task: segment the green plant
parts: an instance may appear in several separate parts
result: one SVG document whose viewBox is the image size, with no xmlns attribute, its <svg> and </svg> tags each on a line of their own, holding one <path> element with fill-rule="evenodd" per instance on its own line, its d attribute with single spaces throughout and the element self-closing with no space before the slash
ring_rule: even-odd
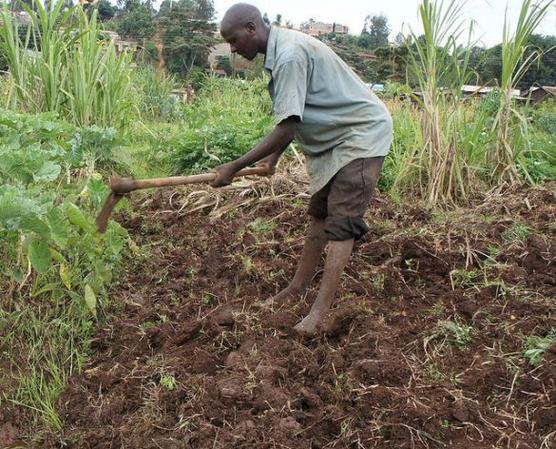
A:
<svg viewBox="0 0 556 449">
<path fill-rule="evenodd" d="M 239 80 L 208 78 L 196 100 L 189 108 L 184 109 L 185 126 L 183 131 L 174 136 L 168 144 L 175 149 L 171 157 L 176 172 L 192 172 L 210 169 L 216 165 L 233 160 L 245 153 L 263 138 L 272 127 L 273 123 L 268 95 L 264 91 L 264 82 L 258 81 L 249 83 Z"/>
<path fill-rule="evenodd" d="M 169 391 L 174 391 L 177 387 L 177 382 L 174 376 L 166 374 L 166 375 L 161 376 L 160 382 L 160 386 Z"/>
<path fill-rule="evenodd" d="M 529 68 L 540 56 L 540 52 L 533 52 L 526 56 L 528 41 L 535 30 L 542 21 L 553 4 L 553 0 L 542 0 L 535 3 L 531 0 L 523 0 L 518 21 L 514 33 L 511 33 L 507 15 L 504 23 L 502 49 L 502 72 L 500 78 L 500 88 L 499 107 L 493 127 L 497 130 L 496 145 L 488 154 L 494 173 L 503 181 L 514 183 L 521 179 L 518 167 L 518 162 L 523 172 L 526 166 L 522 161 L 523 153 L 520 144 L 527 132 L 527 124 L 525 119 L 514 106 L 513 97 L 513 89 Z M 512 120 L 517 120 L 520 124 L 515 128 L 518 132 L 512 137 Z M 532 180 L 525 170 L 526 178 Z"/>
<path fill-rule="evenodd" d="M 59 0 L 47 8 L 40 2 L 33 2 L 33 8 L 23 5 L 30 17 L 30 23 L 25 34 L 21 35 L 18 23 L 12 16 L 5 5 L 0 15 L 3 25 L 0 29 L 0 47 L 5 54 L 10 74 L 10 85 L 7 102 L 10 107 L 28 112 L 54 112 L 66 117 L 74 123 L 83 126 L 98 125 L 119 127 L 128 121 L 131 105 L 128 100 L 130 55 L 117 55 L 113 43 L 100 39 L 96 9 L 90 19 L 80 6 L 66 8 L 66 2 Z"/>
<path fill-rule="evenodd" d="M 440 340 L 439 346 L 440 348 L 446 343 L 453 345 L 458 349 L 462 351 L 465 350 L 466 346 L 471 342 L 473 329 L 471 326 L 464 325 L 454 321 L 446 320 L 447 321 L 441 320 L 437 324 L 430 335 L 424 339 L 425 349 L 432 340 Z"/>
<path fill-rule="evenodd" d="M 550 332 L 544 337 L 534 336 L 529 337 L 526 342 L 526 348 L 527 348 L 524 352 L 524 356 L 531 365 L 536 366 L 541 363 L 545 353 L 554 345 L 556 345 L 556 328 L 552 328 Z"/>
<path fill-rule="evenodd" d="M 412 49 L 409 53 L 410 68 L 420 90 L 420 96 L 416 98 L 421 107 L 420 120 L 422 139 L 422 144 L 414 147 L 410 159 L 399 172 L 395 185 L 405 182 L 409 174 L 417 170 L 418 182 L 423 197 L 429 204 L 452 203 L 467 196 L 467 191 L 472 182 L 472 172 L 468 168 L 468 161 L 460 143 L 458 131 L 466 119 L 460 100 L 461 88 L 470 77 L 469 65 L 472 25 L 466 30 L 460 17 L 466 2 L 459 2 L 452 0 L 446 2 L 423 0 L 419 8 L 420 18 L 425 33 L 421 36 L 411 32 L 411 40 L 406 43 Z M 462 46 L 459 42 L 467 30 L 470 34 L 466 44 Z"/>
<path fill-rule="evenodd" d="M 527 226 L 522 224 L 514 224 L 508 229 L 503 232 L 502 237 L 505 241 L 522 241 L 527 238 L 527 236 L 531 233 L 531 229 Z"/>
<path fill-rule="evenodd" d="M 127 232 L 117 224 L 111 223 L 105 236 L 96 233 L 93 218 L 108 190 L 97 173 L 87 173 L 88 178 L 74 179 L 73 174 L 79 173 L 91 150 L 75 142 L 76 137 L 88 132 L 54 119 L 53 114 L 19 115 L 0 110 L 0 256 L 4 262 L 0 268 L 0 283 L 6 289 L 0 300 L 7 339 L 0 341 L 0 352 L 4 352 L 8 343 L 12 349 L 8 362 L 13 368 L 14 386 L 4 393 L 11 402 L 35 411 L 37 417 L 56 429 L 61 425 L 54 404 L 69 377 L 81 368 L 94 322 L 102 317 L 107 301 L 107 290 L 119 268 L 127 240 Z M 22 309 L 18 313 L 15 303 Z"/>
<path fill-rule="evenodd" d="M 471 287 L 476 284 L 482 274 L 476 272 L 476 271 L 464 269 L 456 269 L 449 272 L 452 289 L 459 288 L 466 288 Z"/>
<path fill-rule="evenodd" d="M 261 218 L 257 218 L 248 224 L 249 228 L 255 233 L 259 234 L 263 234 L 268 233 L 272 231 L 277 227 L 276 223 Z"/>
</svg>

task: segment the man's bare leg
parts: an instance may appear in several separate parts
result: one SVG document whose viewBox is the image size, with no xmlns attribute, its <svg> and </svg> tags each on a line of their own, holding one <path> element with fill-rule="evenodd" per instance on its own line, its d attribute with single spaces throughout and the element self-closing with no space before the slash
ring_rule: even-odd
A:
<svg viewBox="0 0 556 449">
<path fill-rule="evenodd" d="M 329 241 L 329 252 L 326 259 L 324 274 L 318 294 L 309 314 L 299 323 L 294 328 L 297 332 L 307 335 L 313 335 L 329 310 L 331 306 L 338 288 L 340 279 L 349 260 L 353 249 L 354 239 L 342 241 Z"/>
<path fill-rule="evenodd" d="M 290 299 L 303 294 L 308 287 L 318 265 L 325 246 L 327 242 L 327 238 L 325 232 L 325 220 L 313 219 L 308 232 L 300 261 L 293 279 L 287 287 L 276 295 L 265 302 L 266 305 L 281 305 Z"/>
</svg>

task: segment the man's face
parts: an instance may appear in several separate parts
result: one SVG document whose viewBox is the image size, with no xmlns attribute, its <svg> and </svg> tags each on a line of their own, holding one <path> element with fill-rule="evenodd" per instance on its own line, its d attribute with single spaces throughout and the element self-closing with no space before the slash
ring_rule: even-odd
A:
<svg viewBox="0 0 556 449">
<path fill-rule="evenodd" d="M 253 60 L 257 55 L 258 51 L 256 39 L 256 28 L 254 24 L 249 23 L 245 26 L 229 27 L 223 27 L 221 30 L 221 34 L 225 41 L 230 44 L 231 50 L 232 53 L 240 55 L 249 60 Z"/>
</svg>

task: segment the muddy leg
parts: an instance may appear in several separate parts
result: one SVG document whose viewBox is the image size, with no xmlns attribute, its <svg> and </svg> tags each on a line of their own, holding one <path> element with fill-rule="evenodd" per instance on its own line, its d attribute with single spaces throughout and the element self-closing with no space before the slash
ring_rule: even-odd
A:
<svg viewBox="0 0 556 449">
<path fill-rule="evenodd" d="M 342 241 L 329 241 L 329 252 L 326 261 L 324 273 L 319 291 L 315 301 L 308 316 L 294 327 L 297 332 L 307 335 L 313 335 L 321 323 L 323 318 L 330 309 L 339 285 L 340 278 L 351 255 L 354 243 L 353 239 Z"/>
<path fill-rule="evenodd" d="M 300 261 L 293 279 L 289 285 L 275 296 L 265 302 L 266 305 L 280 305 L 289 300 L 304 293 L 308 287 L 320 260 L 322 253 L 327 242 L 327 239 L 324 231 L 325 227 L 325 220 L 313 219 L 304 246 Z"/>
</svg>

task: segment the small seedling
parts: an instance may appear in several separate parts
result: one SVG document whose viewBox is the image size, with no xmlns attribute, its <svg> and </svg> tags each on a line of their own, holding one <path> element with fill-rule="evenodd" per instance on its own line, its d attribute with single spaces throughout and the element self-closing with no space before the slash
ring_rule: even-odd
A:
<svg viewBox="0 0 556 449">
<path fill-rule="evenodd" d="M 384 291 L 385 281 L 385 275 L 383 274 L 374 275 L 371 282 L 374 290 L 378 293 Z"/>
<path fill-rule="evenodd" d="M 541 363 L 545 353 L 548 350 L 554 345 L 556 344 L 556 328 L 553 328 L 549 334 L 545 337 L 533 336 L 528 338 L 526 344 L 527 349 L 524 352 L 524 356 L 531 365 L 537 366 Z"/>
<path fill-rule="evenodd" d="M 202 301 L 204 304 L 209 306 L 212 305 L 216 304 L 218 299 L 215 295 L 209 292 L 203 292 L 202 297 Z"/>
<path fill-rule="evenodd" d="M 528 226 L 520 224 L 515 224 L 504 232 L 501 237 L 506 241 L 524 241 L 531 232 L 531 230 Z"/>
<path fill-rule="evenodd" d="M 272 231 L 277 227 L 276 223 L 260 218 L 255 219 L 255 220 L 248 224 L 249 227 L 254 233 L 261 234 L 267 233 Z"/>
<path fill-rule="evenodd" d="M 160 386 L 169 391 L 174 391 L 177 387 L 177 382 L 174 376 L 172 375 L 163 375 L 160 380 Z"/>
<path fill-rule="evenodd" d="M 450 278 L 452 289 L 461 288 L 467 288 L 471 287 L 476 284 L 479 278 L 480 278 L 480 274 L 473 270 L 459 269 L 455 269 L 450 272 Z"/>
</svg>

